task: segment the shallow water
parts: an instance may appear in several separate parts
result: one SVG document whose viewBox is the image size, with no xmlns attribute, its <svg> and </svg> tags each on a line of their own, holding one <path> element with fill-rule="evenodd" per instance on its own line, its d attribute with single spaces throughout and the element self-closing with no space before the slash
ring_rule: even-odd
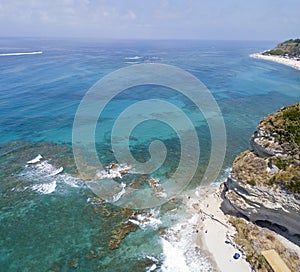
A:
<svg viewBox="0 0 300 272">
<path fill-rule="evenodd" d="M 202 253 L 189 248 L 175 235 L 176 227 L 190 218 L 182 208 L 180 197 L 152 211 L 148 210 L 154 219 L 147 224 L 129 232 L 121 242 L 119 248 L 112 250 L 109 245 L 113 231 L 123 226 L 133 211 L 124 210 L 119 207 L 99 202 L 93 193 L 79 177 L 75 166 L 71 147 L 73 119 L 78 106 L 86 91 L 104 75 L 135 62 L 144 63 L 151 62 L 175 65 L 191 73 L 203 82 L 215 97 L 223 114 L 227 133 L 227 151 L 220 180 L 224 177 L 236 154 L 247 148 L 249 139 L 261 117 L 287 104 L 299 101 L 300 93 L 300 72 L 279 64 L 249 58 L 248 54 L 272 47 L 275 43 L 267 42 L 173 41 L 131 41 L 109 42 L 75 40 L 0 39 L 0 54 L 10 53 L 43 51 L 43 54 L 10 56 L 0 56 L 0 197 L 0 266 L 3 271 L 107 271 L 175 271 L 170 260 L 175 258 L 185 271 L 197 271 L 201 265 L 206 272 L 210 264 Z M 155 98 L 170 102 L 181 108 L 194 124 L 200 141 L 200 161 L 195 176 L 189 185 L 190 189 L 199 185 L 208 162 L 211 148 L 208 126 L 202 115 L 187 98 L 167 88 L 148 86 L 141 86 L 125 91 L 113 100 L 100 117 L 96 133 L 98 155 L 103 165 L 115 161 L 110 142 L 111 129 L 117 116 L 127 107 L 138 101 Z M 144 162 L 149 159 L 148 145 L 155 139 L 163 140 L 169 153 L 163 166 L 149 176 L 130 173 L 122 178 L 128 186 L 133 181 L 143 186 L 145 179 L 152 177 L 162 182 L 176 169 L 180 155 L 179 140 L 175 131 L 166 125 L 153 120 L 142 124 L 133 131 L 130 138 L 131 150 L 137 160 Z M 26 163 L 40 154 L 44 158 L 34 166 Z M 62 173 L 55 174 L 60 167 L 64 169 Z"/>
</svg>

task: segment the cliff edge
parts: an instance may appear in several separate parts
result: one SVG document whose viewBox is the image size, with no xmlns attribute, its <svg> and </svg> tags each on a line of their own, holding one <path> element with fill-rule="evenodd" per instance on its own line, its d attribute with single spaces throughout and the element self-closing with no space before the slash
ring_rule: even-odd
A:
<svg viewBox="0 0 300 272">
<path fill-rule="evenodd" d="M 300 152 L 300 103 L 299 103 L 282 108 L 274 114 L 270 114 L 261 121 L 250 140 L 250 149 L 237 156 L 234 162 L 230 175 L 225 183 L 223 194 L 223 201 L 222 208 L 225 212 L 245 217 L 250 221 L 255 222 L 261 222 L 278 227 L 279 229 L 292 235 L 300 235 L 300 162 L 299 158 Z"/>
</svg>

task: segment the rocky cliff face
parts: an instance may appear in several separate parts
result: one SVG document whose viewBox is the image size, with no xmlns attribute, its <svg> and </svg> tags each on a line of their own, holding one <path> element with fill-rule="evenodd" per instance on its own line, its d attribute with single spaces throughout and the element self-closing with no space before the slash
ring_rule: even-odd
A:
<svg viewBox="0 0 300 272">
<path fill-rule="evenodd" d="M 285 107 L 274 114 L 272 114 L 263 119 L 258 126 L 250 141 L 250 150 L 241 153 L 234 161 L 231 173 L 226 182 L 223 194 L 223 210 L 232 213 L 242 215 L 254 222 L 263 221 L 276 225 L 292 234 L 300 235 L 300 163 L 299 159 L 300 133 L 300 103 Z"/>
</svg>

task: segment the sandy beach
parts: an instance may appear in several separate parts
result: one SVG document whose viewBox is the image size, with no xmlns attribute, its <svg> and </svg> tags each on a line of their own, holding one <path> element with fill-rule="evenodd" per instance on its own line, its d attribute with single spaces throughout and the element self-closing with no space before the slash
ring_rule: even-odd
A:
<svg viewBox="0 0 300 272">
<path fill-rule="evenodd" d="M 245 260 L 245 256 L 243 254 L 233 242 L 233 237 L 235 233 L 235 229 L 228 223 L 229 217 L 224 214 L 220 209 L 221 201 L 219 187 L 212 186 L 214 187 L 202 187 L 197 189 L 193 194 L 191 193 L 188 198 L 186 204 L 189 209 L 196 211 L 198 215 L 197 230 L 197 237 L 196 242 L 204 251 L 209 253 L 209 257 L 214 266 L 214 271 L 229 272 L 227 271 L 238 272 L 244 271 L 242 272 L 252 271 L 249 263 Z M 235 253 L 241 254 L 239 259 L 234 259 L 233 257 Z"/>
<path fill-rule="evenodd" d="M 300 70 L 300 61 L 294 60 L 279 56 L 274 56 L 264 55 L 261 53 L 254 53 L 256 54 L 251 54 L 250 57 L 254 58 L 267 60 L 275 62 L 289 66 L 298 70 Z"/>
<path fill-rule="evenodd" d="M 224 214 L 220 208 L 222 201 L 220 184 L 216 184 L 208 187 L 200 187 L 188 194 L 186 198 L 186 208 L 197 216 L 197 220 L 195 220 L 193 228 L 196 230 L 196 237 L 195 242 L 196 246 L 200 247 L 202 251 L 206 253 L 210 262 L 213 267 L 213 271 L 224 272 L 242 272 L 252 271 L 250 264 L 246 261 L 246 257 L 242 250 L 234 241 L 234 237 L 236 233 L 236 229 L 229 223 L 229 216 Z M 272 235 L 282 243 L 285 247 L 285 248 L 295 252 L 300 258 L 300 248 L 282 236 L 272 231 Z M 240 258 L 234 260 L 233 256 L 237 253 L 240 254 Z"/>
</svg>

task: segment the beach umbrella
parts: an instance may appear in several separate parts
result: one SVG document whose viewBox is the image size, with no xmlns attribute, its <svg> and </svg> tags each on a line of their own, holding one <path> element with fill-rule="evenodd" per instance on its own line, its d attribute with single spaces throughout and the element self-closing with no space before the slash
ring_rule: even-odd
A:
<svg viewBox="0 0 300 272">
<path fill-rule="evenodd" d="M 240 254 L 239 253 L 235 253 L 233 257 L 235 259 L 239 259 L 240 258 Z"/>
</svg>

